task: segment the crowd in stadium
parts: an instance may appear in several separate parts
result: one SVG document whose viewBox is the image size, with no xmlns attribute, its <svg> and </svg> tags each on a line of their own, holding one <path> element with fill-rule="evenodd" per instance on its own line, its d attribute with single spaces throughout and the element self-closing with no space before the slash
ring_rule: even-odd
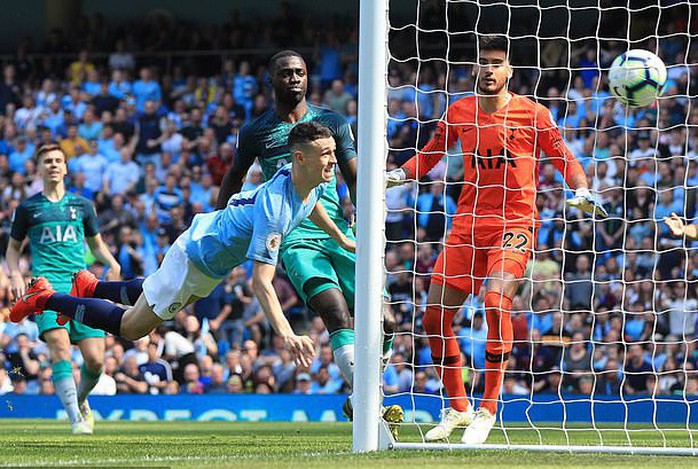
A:
<svg viewBox="0 0 698 469">
<path fill-rule="evenodd" d="M 58 141 L 69 160 L 69 190 L 94 200 L 103 236 L 120 263 L 124 279 L 147 275 L 156 269 L 171 244 L 197 214 L 213 209 L 222 178 L 233 159 L 239 128 L 267 109 L 272 98 L 266 77 L 265 57 L 208 57 L 204 60 L 177 59 L 171 68 L 127 51 L 159 51 L 175 48 L 198 50 L 246 47 L 277 48 L 290 44 L 313 49 L 305 56 L 312 76 L 308 100 L 341 113 L 355 127 L 357 107 L 357 30 L 333 22 L 318 39 L 303 34 L 313 28 L 287 29 L 289 10 L 282 7 L 278 22 L 267 24 L 242 23 L 234 12 L 224 28 L 213 30 L 159 24 L 144 30 L 111 28 L 97 20 L 83 22 L 73 38 L 54 32 L 45 46 L 21 44 L 14 59 L 4 65 L 0 87 L 0 249 L 5 252 L 12 214 L 20 201 L 42 189 L 32 157 L 38 145 Z M 549 75 L 542 81 L 524 71 L 517 71 L 511 91 L 535 94 L 549 108 L 611 217 L 597 223 L 575 210 L 565 211 L 563 181 L 550 162 L 541 162 L 538 208 L 543 220 L 537 233 L 537 248 L 523 287 L 514 300 L 515 345 L 503 392 L 526 395 L 536 392 L 595 394 L 698 394 L 696 332 L 698 257 L 670 235 L 661 218 L 675 212 L 692 221 L 697 209 L 698 108 L 690 107 L 688 78 L 686 50 L 683 36 L 674 36 L 661 40 L 658 51 L 669 67 L 669 84 L 659 107 L 629 112 L 609 98 L 605 83 L 598 83 L 597 67 L 606 67 L 620 50 L 620 44 L 583 44 L 570 60 L 574 75 Z M 310 369 L 299 369 L 273 335 L 249 286 L 250 265 L 237 268 L 209 297 L 184 310 L 149 336 L 134 343 L 108 338 L 105 373 L 94 393 L 334 393 L 346 391 L 321 320 L 305 307 L 280 268 L 274 286 L 291 324 L 314 339 L 318 355 Z M 423 182 L 388 190 L 386 270 L 390 304 L 400 323 L 391 364 L 384 374 L 384 392 L 441 393 L 420 323 L 431 271 L 456 206 L 463 159 L 454 148 Z M 467 69 L 430 65 L 395 64 L 390 67 L 388 101 L 389 169 L 403 163 L 427 139 L 447 105 L 474 87 Z M 13 325 L 6 319 L 10 301 L 7 275 L 0 268 L 0 359 L 0 393 L 53 394 L 48 354 L 31 319 Z M 457 321 L 462 351 L 471 367 L 466 381 L 475 391 L 482 388 L 486 332 L 481 301 L 476 297 L 468 301 Z M 350 198 L 340 176 L 339 190 L 349 219 L 354 215 Z M 72 59 L 32 59 L 28 52 L 59 52 Z M 253 188 L 263 182 L 260 169 L 251 169 L 245 188 Z M 94 58 L 87 50 L 107 50 L 109 44 L 117 44 L 108 57 Z M 28 251 L 22 261 L 28 279 L 32 268 Z M 91 269 L 100 276 L 104 268 L 92 263 Z M 81 357 L 75 353 L 76 376 Z"/>
</svg>

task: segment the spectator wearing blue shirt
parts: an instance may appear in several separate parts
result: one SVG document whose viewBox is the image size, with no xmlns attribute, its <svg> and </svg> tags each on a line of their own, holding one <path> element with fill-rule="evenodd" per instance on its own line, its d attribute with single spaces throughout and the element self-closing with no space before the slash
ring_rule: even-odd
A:
<svg viewBox="0 0 698 469">
<path fill-rule="evenodd" d="M 477 311 L 473 314 L 471 327 L 463 328 L 459 334 L 459 340 L 461 349 L 466 357 L 465 363 L 472 363 L 473 367 L 477 369 L 485 369 L 485 349 L 487 341 L 487 326 L 484 321 L 483 314 L 481 311 Z"/>
<path fill-rule="evenodd" d="M 257 80 L 254 76 L 250 74 L 250 64 L 246 61 L 242 61 L 239 68 L 239 72 L 233 80 L 233 86 L 232 93 L 235 101 L 244 108 L 247 116 L 249 116 L 253 106 L 254 97 L 258 90 Z"/>
<path fill-rule="evenodd" d="M 70 90 L 69 95 L 64 96 L 62 106 L 65 111 L 69 110 L 76 119 L 81 120 L 84 114 L 87 109 L 87 104 L 83 101 L 81 96 L 80 91 L 76 86 L 71 86 Z"/>
<path fill-rule="evenodd" d="M 148 361 L 139 366 L 139 370 L 142 375 L 149 386 L 148 394 L 158 394 L 162 393 L 169 382 L 173 380 L 172 370 L 169 363 L 159 357 L 158 343 L 151 341 L 148 346 Z"/>
<path fill-rule="evenodd" d="M 674 200 L 673 192 L 669 190 L 659 192 L 659 202 L 656 206 L 654 212 L 654 219 L 658 222 L 660 222 L 666 217 L 670 217 L 673 212 L 681 216 L 683 216 L 684 207 L 682 202 Z M 667 236 L 669 233 L 669 227 L 664 223 L 659 223 L 660 236 Z"/>
<path fill-rule="evenodd" d="M 95 68 L 87 70 L 87 77 L 86 81 L 82 84 L 82 90 L 90 97 L 97 96 L 100 92 L 101 82 L 99 73 Z"/>
<path fill-rule="evenodd" d="M 453 215 L 456 213 L 457 206 L 451 197 L 445 194 L 445 188 L 442 182 L 437 181 L 432 183 L 428 192 L 420 195 L 417 200 L 418 222 L 418 226 L 425 229 L 429 240 L 440 240 L 446 230 L 450 229 Z"/>
<path fill-rule="evenodd" d="M 13 172 L 18 172 L 26 176 L 25 162 L 33 157 L 35 149 L 35 145 L 27 140 L 25 136 L 20 136 L 15 140 L 14 149 L 8 156 L 9 169 Z"/>
<path fill-rule="evenodd" d="M 313 393 L 322 393 L 322 394 L 339 392 L 343 386 L 343 381 L 339 367 L 334 362 L 332 348 L 328 345 L 323 345 L 320 350 L 320 356 L 312 364 L 309 370 L 311 374 L 315 377 L 312 387 Z"/>
<path fill-rule="evenodd" d="M 118 99 L 123 99 L 127 97 L 131 92 L 132 88 L 131 83 L 125 79 L 125 75 L 123 71 L 117 69 L 112 72 L 112 79 L 108 87 L 110 95 L 115 97 Z"/>
<path fill-rule="evenodd" d="M 212 176 L 207 173 L 201 176 L 201 184 L 193 180 L 191 183 L 191 190 L 190 203 L 192 204 L 200 203 L 206 212 L 212 210 L 215 203 L 213 199 L 214 191 L 214 186 Z M 244 190 L 249 190 L 254 188 L 243 189 Z"/>
<path fill-rule="evenodd" d="M 86 140 L 90 141 L 99 139 L 101 135 L 103 128 L 102 123 L 97 120 L 92 109 L 87 109 L 83 116 L 83 123 L 78 125 L 78 135 Z"/>
<path fill-rule="evenodd" d="M 160 223 L 170 222 L 170 210 L 183 204 L 184 200 L 181 190 L 177 186 L 177 178 L 172 174 L 168 174 L 165 179 L 165 185 L 158 188 L 155 192 L 153 197 L 155 208 L 157 212 Z"/>
<path fill-rule="evenodd" d="M 147 66 L 140 69 L 140 80 L 137 80 L 133 85 L 132 92 L 136 100 L 136 109 L 139 113 L 146 112 L 146 101 L 152 101 L 156 103 L 156 110 L 161 100 L 161 89 L 159 83 L 152 79 L 151 70 Z"/>
<path fill-rule="evenodd" d="M 134 189 L 140 177 L 140 170 L 139 165 L 132 161 L 132 153 L 129 148 L 123 147 L 120 152 L 120 161 L 108 164 L 104 174 L 104 192 L 108 194 L 124 194 Z"/>
<path fill-rule="evenodd" d="M 332 31 L 325 34 L 325 42 L 316 48 L 316 58 L 319 63 L 319 72 L 321 88 L 323 90 L 329 89 L 333 80 L 342 78 L 342 69 L 341 52 L 339 42 L 336 36 Z"/>
<path fill-rule="evenodd" d="M 60 137 L 65 137 L 67 132 L 65 118 L 63 110 L 61 109 L 59 100 L 55 98 L 48 106 L 48 110 L 43 115 L 42 125 L 50 129 L 54 139 Z"/>
<path fill-rule="evenodd" d="M 85 187 L 96 193 L 102 190 L 104 174 L 108 164 L 106 158 L 97 152 L 97 142 L 93 140 L 89 144 L 89 152 L 69 161 L 68 166 L 70 171 L 74 173 L 78 172 L 83 173 L 86 177 Z"/>
</svg>

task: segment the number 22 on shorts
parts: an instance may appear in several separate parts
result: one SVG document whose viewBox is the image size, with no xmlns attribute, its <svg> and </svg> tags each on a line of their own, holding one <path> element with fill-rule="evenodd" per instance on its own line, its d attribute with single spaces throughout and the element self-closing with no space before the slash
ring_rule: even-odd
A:
<svg viewBox="0 0 698 469">
<path fill-rule="evenodd" d="M 502 249 L 515 249 L 525 253 L 526 247 L 530 241 L 529 234 L 525 232 L 516 232 L 508 231 L 503 234 L 502 241 Z"/>
</svg>

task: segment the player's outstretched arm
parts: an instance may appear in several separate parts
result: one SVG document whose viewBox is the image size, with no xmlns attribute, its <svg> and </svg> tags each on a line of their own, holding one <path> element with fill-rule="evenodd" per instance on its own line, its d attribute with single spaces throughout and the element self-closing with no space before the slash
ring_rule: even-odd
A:
<svg viewBox="0 0 698 469">
<path fill-rule="evenodd" d="M 275 265 L 254 260 L 252 282 L 253 289 L 266 316 L 276 334 L 282 338 L 286 347 L 291 353 L 296 363 L 308 368 L 312 363 L 315 352 L 312 340 L 307 336 L 297 336 L 293 331 L 288 321 L 284 315 L 279 301 L 272 284 L 276 269 Z"/>
<path fill-rule="evenodd" d="M 106 275 L 107 280 L 114 281 L 121 279 L 121 268 L 118 262 L 109 250 L 108 246 L 104 242 L 100 234 L 98 234 L 93 237 L 87 237 L 86 239 L 89 247 L 96 260 L 97 260 L 104 265 L 110 267 Z"/>
<path fill-rule="evenodd" d="M 356 246 L 354 241 L 346 236 L 337 226 L 331 218 L 330 218 L 321 202 L 317 202 L 313 211 L 309 216 L 309 219 L 329 235 L 344 249 L 351 252 L 355 252 Z"/>
<path fill-rule="evenodd" d="M 691 239 L 698 239 L 698 225 L 694 224 L 685 224 L 681 218 L 675 213 L 672 213 L 670 217 L 664 217 L 663 219 L 669 228 L 671 232 L 674 236 L 685 236 Z"/>
<path fill-rule="evenodd" d="M 455 131 L 449 131 L 446 122 L 442 120 L 438 124 L 434 135 L 416 155 L 409 160 L 401 167 L 390 171 L 386 173 L 386 182 L 387 188 L 394 187 L 412 179 L 419 179 L 423 177 L 441 160 L 448 149 L 454 145 L 457 139 L 457 135 Z M 446 116 L 446 120 L 450 119 Z"/>
<path fill-rule="evenodd" d="M 536 121 L 538 128 L 538 140 L 542 149 L 562 175 L 569 187 L 575 190 L 575 197 L 566 201 L 567 205 L 577 208 L 587 213 L 594 214 L 601 218 L 605 218 L 609 215 L 602 205 L 595 201 L 588 187 L 586 176 L 582 167 L 564 141 L 557 126 L 553 121 L 552 116 L 547 108 L 540 106 L 537 112 Z"/>
</svg>

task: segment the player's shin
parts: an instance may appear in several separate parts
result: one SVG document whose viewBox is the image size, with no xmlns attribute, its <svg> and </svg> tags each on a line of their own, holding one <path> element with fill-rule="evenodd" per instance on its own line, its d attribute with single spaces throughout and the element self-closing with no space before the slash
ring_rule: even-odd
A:
<svg viewBox="0 0 698 469">
<path fill-rule="evenodd" d="M 460 412 L 467 411 L 469 404 L 462 376 L 462 362 L 460 348 L 456 339 L 452 326 L 454 311 L 435 305 L 429 305 L 426 310 L 423 320 L 424 329 L 428 336 L 434 366 L 447 392 L 451 407 Z"/>
<path fill-rule="evenodd" d="M 498 400 L 513 343 L 513 329 L 511 319 L 511 312 L 512 300 L 501 293 L 492 291 L 485 294 L 485 304 L 488 329 L 486 352 L 485 389 L 481 406 L 489 411 L 492 416 L 496 414 Z"/>
<path fill-rule="evenodd" d="M 72 425 L 81 420 L 81 417 L 78 404 L 76 384 L 72 372 L 72 363 L 67 360 L 60 360 L 52 363 L 52 379 L 56 395 L 58 396 L 67 414 Z"/>
<path fill-rule="evenodd" d="M 56 293 L 49 298 L 46 303 L 46 308 L 56 311 L 90 327 L 103 330 L 117 336 L 121 336 L 121 321 L 126 309 L 106 300 L 86 298 L 79 298 L 64 294 Z"/>
<path fill-rule="evenodd" d="M 137 278 L 126 281 L 102 281 L 98 282 L 95 288 L 94 297 L 108 300 L 129 306 L 133 306 L 138 299 L 143 290 L 142 286 L 145 278 Z"/>
<path fill-rule="evenodd" d="M 335 361 L 341 372 L 343 377 L 348 385 L 353 388 L 354 354 L 354 349 L 355 335 L 353 329 L 340 329 L 330 333 L 330 341 Z"/>
</svg>

